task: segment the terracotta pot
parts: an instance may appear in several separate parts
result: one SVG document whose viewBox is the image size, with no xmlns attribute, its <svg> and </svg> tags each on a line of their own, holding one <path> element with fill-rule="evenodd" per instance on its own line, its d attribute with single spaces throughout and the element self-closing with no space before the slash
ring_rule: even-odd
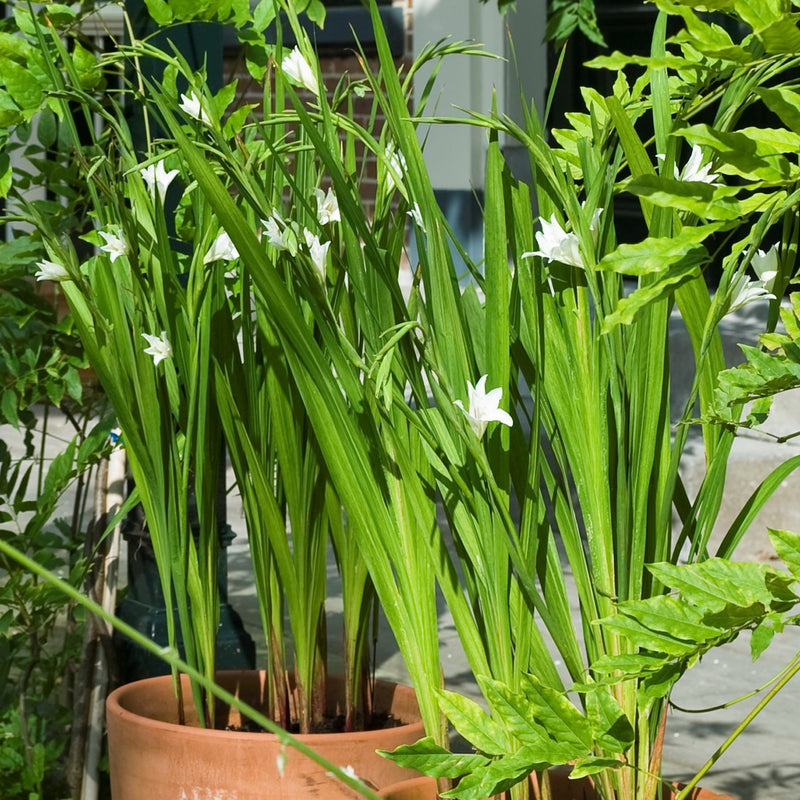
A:
<svg viewBox="0 0 800 800">
<path fill-rule="evenodd" d="M 123 686 L 111 693 L 106 704 L 112 800 L 294 800 L 319 797 L 328 800 L 354 800 L 361 797 L 309 759 L 288 747 L 285 752 L 272 734 L 201 729 L 190 702 L 187 706 L 187 725 L 179 725 L 177 704 L 169 675 L 137 681 Z M 378 680 L 375 691 L 375 709 L 402 721 L 402 725 L 377 731 L 302 735 L 301 740 L 336 765 L 352 766 L 356 774 L 375 790 L 415 774 L 375 754 L 376 749 L 390 749 L 419 740 L 424 734 L 413 689 Z M 257 707 L 264 693 L 264 672 L 251 671 L 219 673 L 218 682 L 246 702 Z M 342 681 L 328 677 L 328 710 L 335 714 L 342 695 Z M 218 727 L 241 725 L 241 718 L 236 710 L 218 704 Z M 183 675 L 185 697 L 190 697 L 188 679 Z M 285 763 L 282 776 L 277 765 L 283 759 Z"/>
<path fill-rule="evenodd" d="M 417 776 L 388 786 L 378 793 L 384 800 L 438 800 L 436 780 L 430 778 Z M 551 790 L 554 800 L 597 800 L 590 778 L 569 780 L 569 770 L 564 768 L 555 768 L 550 771 Z M 735 800 L 727 795 L 721 795 L 706 789 L 697 788 L 690 793 L 689 800 Z M 533 790 L 531 794 L 531 800 L 537 800 L 540 796 L 534 780 Z M 663 800 L 670 800 L 671 794 L 665 791 Z"/>
</svg>

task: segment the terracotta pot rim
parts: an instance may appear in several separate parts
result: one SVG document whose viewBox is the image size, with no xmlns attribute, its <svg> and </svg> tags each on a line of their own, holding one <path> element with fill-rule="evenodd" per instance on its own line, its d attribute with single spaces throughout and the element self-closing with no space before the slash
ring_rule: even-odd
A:
<svg viewBox="0 0 800 800">
<path fill-rule="evenodd" d="M 134 681 L 116 688 L 108 696 L 106 702 L 106 714 L 127 721 L 138 720 L 141 725 L 166 733 L 181 731 L 184 735 L 189 731 L 191 736 L 210 737 L 223 735 L 227 738 L 236 738 L 242 741 L 264 741 L 264 737 L 278 737 L 269 731 L 260 732 L 202 728 L 196 725 L 186 725 L 155 719 L 130 710 L 122 704 L 126 699 L 147 691 L 148 687 L 160 685 L 173 679 L 169 674 Z M 373 739 L 380 741 L 384 738 L 386 730 L 391 730 L 395 727 L 402 727 L 412 733 L 416 728 L 420 732 L 418 738 L 424 735 L 424 724 L 421 719 L 411 722 L 403 722 L 398 726 L 365 731 L 298 734 L 290 734 L 295 738 L 309 744 L 329 740 L 331 736 L 347 737 L 351 736 L 367 742 Z M 390 687 L 394 686 L 413 691 L 413 687 L 387 680 L 377 679 L 375 684 Z M 226 671 L 219 674 L 257 673 L 261 670 Z M 187 699 L 191 703 L 190 695 Z"/>
</svg>

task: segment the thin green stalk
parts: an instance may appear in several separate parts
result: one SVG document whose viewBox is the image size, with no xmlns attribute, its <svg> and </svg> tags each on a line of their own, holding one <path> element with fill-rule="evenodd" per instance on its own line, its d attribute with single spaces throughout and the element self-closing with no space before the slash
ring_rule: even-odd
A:
<svg viewBox="0 0 800 800">
<path fill-rule="evenodd" d="M 42 422 L 42 435 L 39 449 L 37 469 L 37 496 L 42 495 L 43 483 L 46 472 L 44 466 L 46 458 L 45 447 L 47 440 L 47 432 L 50 413 L 50 403 L 45 403 L 43 411 Z"/>
<path fill-rule="evenodd" d="M 726 739 L 681 791 L 675 796 L 674 800 L 685 800 L 706 774 L 711 770 L 718 760 L 755 719 L 758 715 L 777 695 L 800 670 L 800 651 L 789 664 L 781 678 L 777 681 L 773 687 L 759 702 Z"/>
</svg>

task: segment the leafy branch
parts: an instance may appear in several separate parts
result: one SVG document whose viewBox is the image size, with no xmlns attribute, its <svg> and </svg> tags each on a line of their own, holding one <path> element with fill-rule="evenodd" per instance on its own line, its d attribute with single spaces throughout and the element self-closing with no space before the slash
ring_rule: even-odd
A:
<svg viewBox="0 0 800 800">
<path fill-rule="evenodd" d="M 548 21 L 545 36 L 545 41 L 552 42 L 556 48 L 560 48 L 577 29 L 592 42 L 601 46 L 606 44 L 597 23 L 594 0 L 551 0 L 548 10 Z M 497 0 L 497 6 L 500 13 L 505 14 L 516 9 L 516 0 Z M 479 0 L 485 4 L 490 0 Z M 527 3 L 531 0 L 522 0 Z"/>
<path fill-rule="evenodd" d="M 719 376 L 712 421 L 730 425 L 736 418 L 738 408 L 747 403 L 753 403 L 746 418 L 737 423 L 743 427 L 752 428 L 765 422 L 769 414 L 773 396 L 800 386 L 800 293 L 794 293 L 790 296 L 791 308 L 781 307 L 780 316 L 786 333 L 764 333 L 759 339 L 761 347 L 740 345 L 746 360 L 744 364 L 721 372 Z M 798 434 L 775 437 L 780 441 L 786 441 Z"/>
</svg>

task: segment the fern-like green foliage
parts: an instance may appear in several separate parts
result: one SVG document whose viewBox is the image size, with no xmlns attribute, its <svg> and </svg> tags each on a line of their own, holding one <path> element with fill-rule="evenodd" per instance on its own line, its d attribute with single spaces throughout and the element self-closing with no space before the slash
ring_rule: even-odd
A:
<svg viewBox="0 0 800 800">
<path fill-rule="evenodd" d="M 577 29 L 581 33 L 594 43 L 605 46 L 605 41 L 597 23 L 594 0 L 551 0 L 548 9 L 548 22 L 544 41 L 552 42 L 556 47 L 561 47 Z M 501 14 L 516 10 L 516 0 L 497 0 L 497 7 Z M 481 0 L 483 4 L 490 0 Z M 526 3 L 532 0 L 521 0 Z"/>
<path fill-rule="evenodd" d="M 655 564 L 648 567 L 655 577 L 675 593 L 619 604 L 618 613 L 598 621 L 599 625 L 628 639 L 639 647 L 638 656 L 606 657 L 591 666 L 598 680 L 613 673 L 615 683 L 622 674 L 624 680 L 641 679 L 647 694 L 666 693 L 672 683 L 710 649 L 732 641 L 744 631 L 751 631 L 751 654 L 754 661 L 763 653 L 775 634 L 789 625 L 797 625 L 800 619 L 794 612 L 800 600 L 797 590 L 800 535 L 791 532 L 770 530 L 773 545 L 788 567 L 788 571 L 757 562 L 737 562 L 721 558 L 714 558 L 688 565 Z M 663 680 L 668 674 L 673 680 Z"/>
<path fill-rule="evenodd" d="M 548 22 L 545 36 L 545 40 L 551 42 L 557 47 L 563 46 L 576 29 L 590 41 L 604 47 L 606 43 L 597 23 L 594 0 L 551 0 L 548 10 Z"/>
<path fill-rule="evenodd" d="M 638 680 L 637 703 L 642 714 L 670 692 L 676 681 L 707 652 L 749 631 L 753 662 L 768 648 L 775 634 L 799 623 L 800 534 L 772 529 L 769 538 L 788 569 L 782 570 L 766 564 L 715 558 L 687 565 L 664 563 L 650 565 L 650 572 L 673 593 L 617 604 L 615 613 L 595 623 L 609 632 L 631 642 L 636 652 L 602 656 L 591 665 L 592 681 L 571 687 L 585 697 L 582 709 L 575 706 L 567 694 L 542 685 L 534 676 L 524 675 L 517 691 L 496 680 L 477 678 L 493 715 L 487 715 L 476 703 L 453 693 L 442 691 L 442 708 L 453 726 L 475 747 L 475 755 L 454 754 L 439 747 L 429 738 L 390 753 L 392 760 L 434 777 L 460 778 L 457 787 L 442 795 L 460 800 L 476 800 L 505 790 L 532 772 L 554 764 L 572 762 L 572 778 L 625 767 L 634 738 L 632 725 L 620 704 L 604 689 L 611 684 Z M 786 672 L 799 672 L 800 663 L 796 658 Z"/>
<path fill-rule="evenodd" d="M 764 424 L 769 412 L 772 397 L 780 393 L 800 386 L 800 292 L 790 295 L 791 307 L 781 307 L 780 316 L 786 333 L 764 333 L 760 338 L 761 347 L 740 345 L 746 359 L 745 363 L 720 373 L 716 392 L 715 413 L 720 421 L 730 424 L 736 417 L 735 408 L 752 401 L 753 405 L 747 416 L 738 424 L 748 427 Z"/>
</svg>

